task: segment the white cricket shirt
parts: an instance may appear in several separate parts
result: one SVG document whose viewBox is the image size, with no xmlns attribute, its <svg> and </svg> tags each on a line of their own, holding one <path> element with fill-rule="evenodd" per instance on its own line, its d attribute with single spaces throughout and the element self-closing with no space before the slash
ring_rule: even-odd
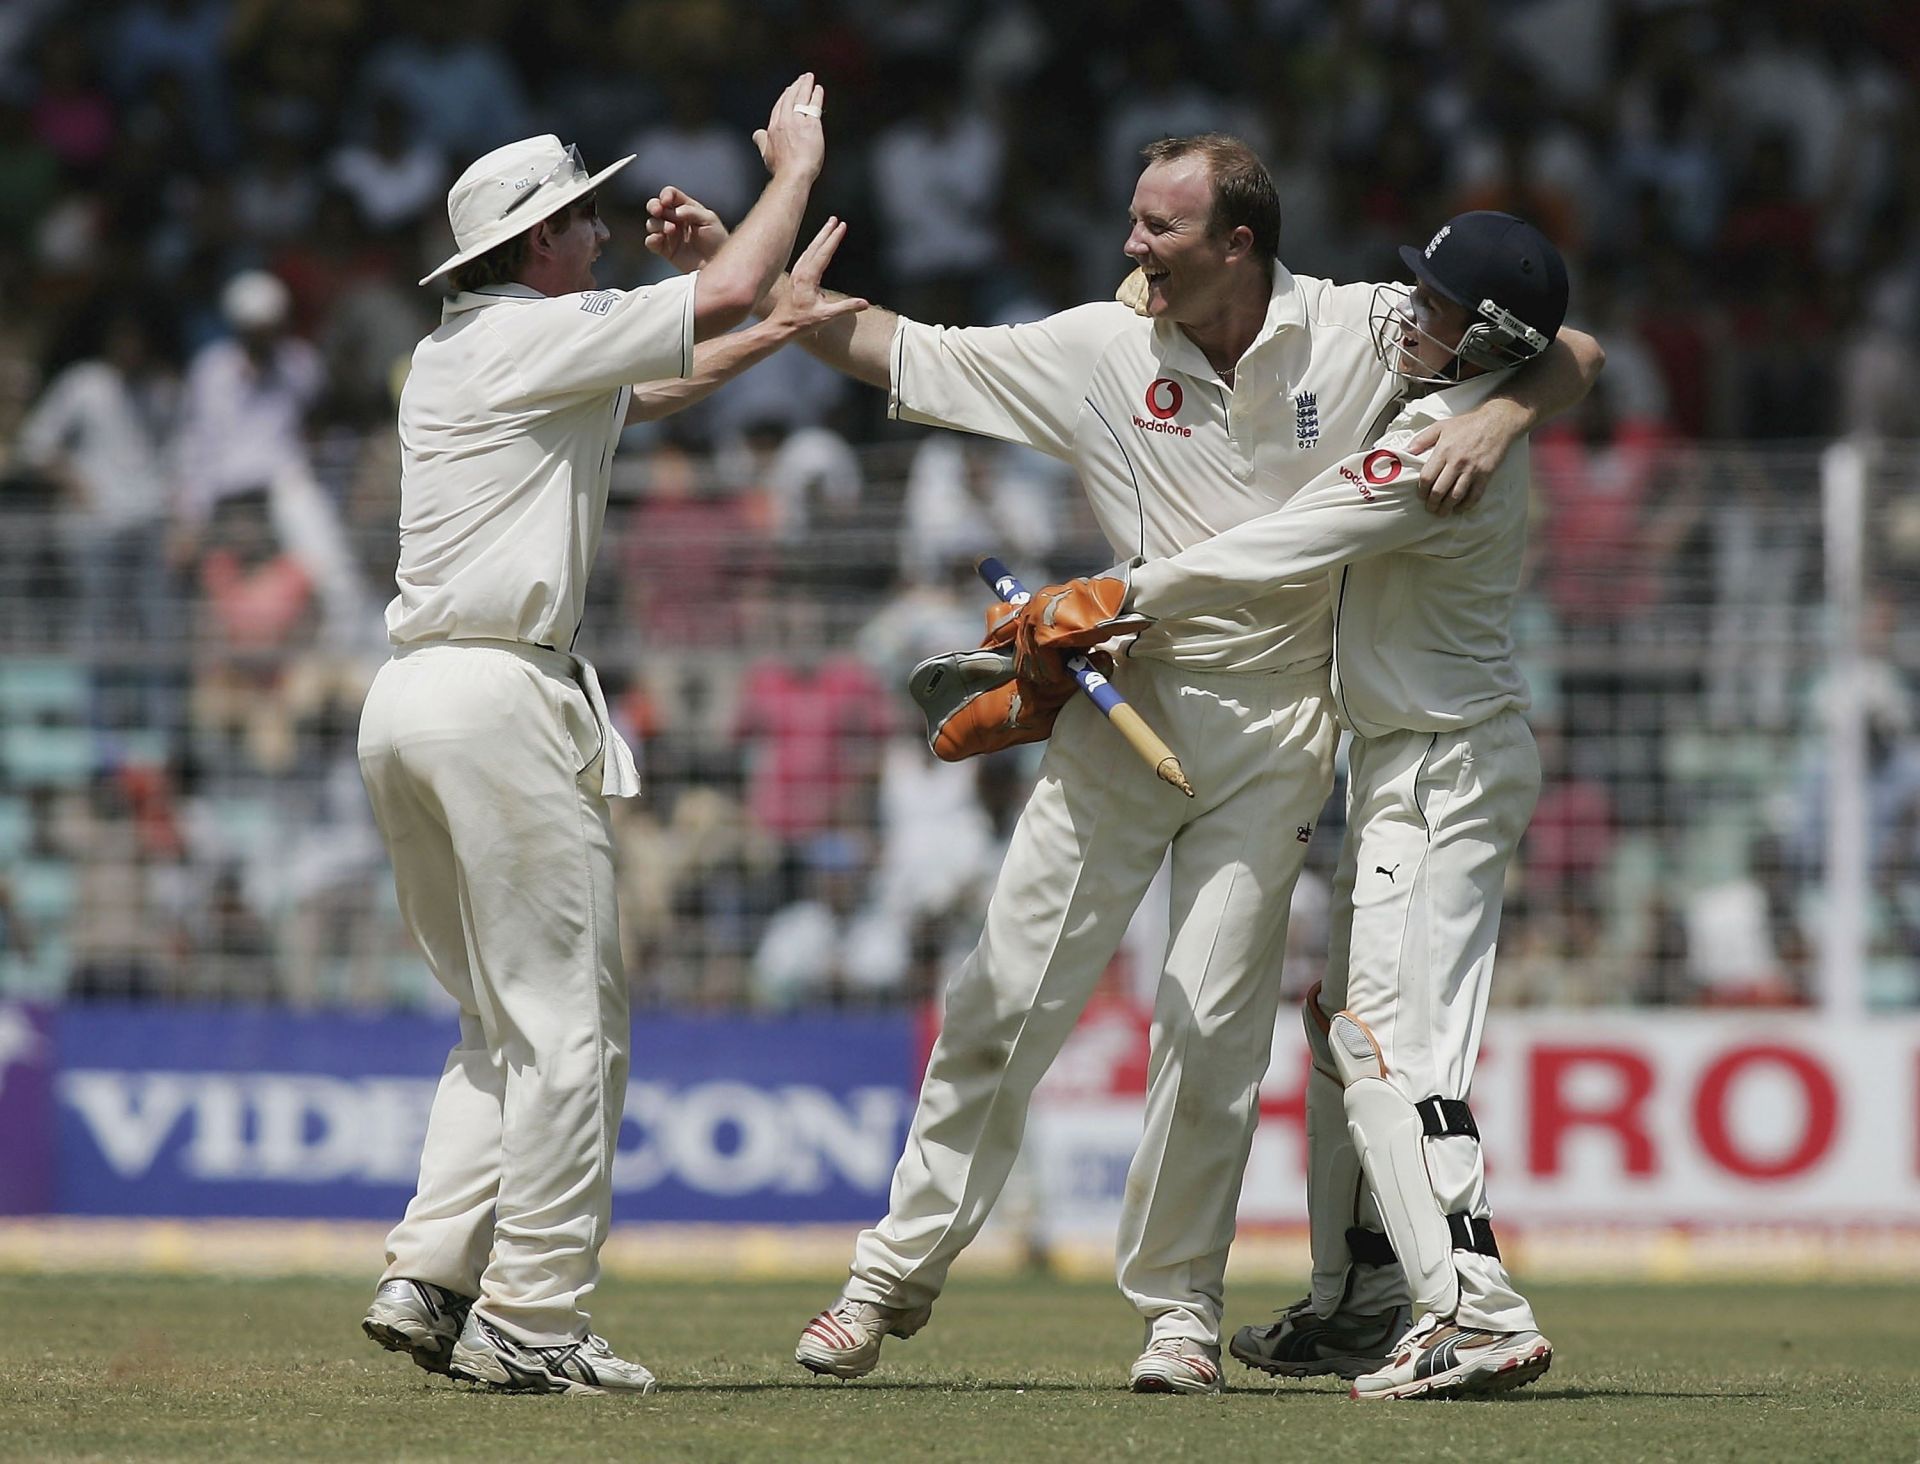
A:
<svg viewBox="0 0 1920 1464">
<path fill-rule="evenodd" d="M 1525 681 L 1512 661 L 1511 621 L 1525 552 L 1529 480 L 1527 444 L 1514 445 L 1473 510 L 1442 518 L 1428 511 L 1417 490 L 1422 462 L 1405 447 L 1426 426 L 1475 408 L 1504 383 L 1510 373 L 1499 371 L 1408 401 L 1372 450 L 1355 450 L 1274 512 L 1165 560 L 1134 568 L 1128 606 L 1144 614 L 1190 617 L 1305 575 L 1332 572 L 1334 647 L 1332 682 L 1337 713 L 1350 730 L 1369 738 L 1397 731 L 1438 732 L 1470 727 L 1506 709 L 1525 710 L 1530 701 Z"/>
<path fill-rule="evenodd" d="M 604 520 L 612 460 L 633 383 L 687 375 L 692 369 L 694 274 L 635 291 L 598 291 L 549 297 L 514 283 L 458 294 L 445 304 L 442 324 L 417 346 L 400 400 L 401 488 L 399 591 L 385 613 L 389 637 L 397 645 L 440 639 L 498 639 L 569 651 L 583 612 L 585 590 Z"/>
<path fill-rule="evenodd" d="M 1120 303 L 1091 303 L 1027 325 L 955 329 L 902 321 L 893 341 L 891 416 L 981 434 L 1030 446 L 1073 463 L 1103 532 L 1119 557 L 1166 557 L 1276 509 L 1327 465 L 1365 442 L 1400 388 L 1374 356 L 1367 321 L 1372 285 L 1339 285 L 1290 273 L 1276 261 L 1273 290 L 1262 330 L 1240 360 L 1230 389 L 1179 327 L 1142 318 Z M 1326 575 L 1312 574 L 1190 617 L 1166 617 L 1139 637 L 1130 653 L 1209 670 L 1292 672 L 1326 664 L 1331 648 Z"/>
</svg>

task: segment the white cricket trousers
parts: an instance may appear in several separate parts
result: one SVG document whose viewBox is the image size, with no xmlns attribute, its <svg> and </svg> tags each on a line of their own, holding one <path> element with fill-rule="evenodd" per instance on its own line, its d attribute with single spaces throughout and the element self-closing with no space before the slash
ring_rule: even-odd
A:
<svg viewBox="0 0 1920 1464">
<path fill-rule="evenodd" d="M 1324 670 L 1297 675 L 1202 674 L 1143 659 L 1121 663 L 1119 688 L 1179 755 L 1199 796 L 1191 801 L 1156 777 L 1082 696 L 1063 709 L 988 905 L 982 939 L 952 985 L 884 1220 L 858 1238 L 847 1296 L 885 1306 L 928 1305 L 999 1196 L 1022 1140 L 1030 1095 L 1066 1040 L 1171 845 L 1171 929 L 1154 1015 L 1144 1131 L 1129 1172 L 1118 1238 L 1118 1282 L 1155 1335 L 1218 1344 L 1225 1263 L 1271 1043 L 1291 893 L 1329 787 L 1336 736 Z"/>
<path fill-rule="evenodd" d="M 480 1312 L 510 1335 L 535 1346 L 582 1338 L 610 1217 L 612 1159 L 628 1077 L 629 1008 L 617 932 L 612 843 L 596 723 L 569 656 L 510 643 L 448 642 L 404 648 L 378 672 L 363 709 L 358 748 L 363 777 L 393 863 L 400 912 L 439 982 L 459 1005 L 460 1041 L 449 1055 L 431 1110 L 416 1196 L 388 1239 L 386 1276 L 428 1281 L 477 1300 Z"/>
<path fill-rule="evenodd" d="M 1348 1009 L 1365 1024 L 1381 1047 L 1389 1081 L 1412 1103 L 1434 1097 L 1467 1100 L 1481 1043 L 1508 867 L 1537 801 L 1541 775 L 1534 738 L 1523 715 L 1508 711 L 1466 730 L 1353 739 L 1349 747 L 1348 827 L 1334 888 L 1327 972 L 1318 1000 L 1326 1017 Z M 1461 1286 L 1458 1317 L 1464 1325 L 1498 1331 L 1533 1329 L 1535 1318 L 1496 1257 L 1458 1248 L 1452 1255 Z M 1426 1168 L 1443 1213 L 1490 1218 L 1480 1143 L 1463 1133 L 1425 1138 Z M 1359 1174 L 1337 1084 L 1314 1076 L 1308 1091 L 1309 1142 L 1348 1150 L 1344 1155 L 1315 1154 L 1310 1175 Z M 1347 1283 L 1347 1258 L 1337 1223 L 1313 1225 L 1315 1309 L 1330 1315 Z M 1360 1268 L 1367 1290 L 1349 1301 L 1356 1311 L 1374 1311 L 1407 1299 L 1405 1279 L 1397 1266 Z M 1358 1209 L 1351 1186 L 1336 1194 L 1309 1193 L 1309 1209 L 1335 1210 L 1346 1223 L 1380 1224 L 1370 1203 Z"/>
</svg>

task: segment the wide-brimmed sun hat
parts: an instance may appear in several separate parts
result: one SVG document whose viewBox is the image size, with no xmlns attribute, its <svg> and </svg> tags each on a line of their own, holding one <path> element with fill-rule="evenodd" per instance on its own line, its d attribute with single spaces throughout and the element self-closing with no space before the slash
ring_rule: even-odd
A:
<svg viewBox="0 0 1920 1464">
<path fill-rule="evenodd" d="M 465 170 L 448 192 L 448 213 L 457 252 L 419 281 L 421 286 L 473 260 L 587 194 L 634 160 L 631 154 L 594 174 L 589 174 L 578 148 L 550 134 L 511 143 L 482 156 Z"/>
</svg>

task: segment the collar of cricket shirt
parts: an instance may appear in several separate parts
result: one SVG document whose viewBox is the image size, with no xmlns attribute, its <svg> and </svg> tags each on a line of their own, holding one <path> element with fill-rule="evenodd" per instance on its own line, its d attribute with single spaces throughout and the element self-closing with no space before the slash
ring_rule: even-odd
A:
<svg viewBox="0 0 1920 1464">
<path fill-rule="evenodd" d="M 488 285 L 479 290 L 456 293 L 443 303 L 443 321 L 457 314 L 504 303 L 521 303 L 546 299 L 544 294 L 515 280 Z"/>
</svg>

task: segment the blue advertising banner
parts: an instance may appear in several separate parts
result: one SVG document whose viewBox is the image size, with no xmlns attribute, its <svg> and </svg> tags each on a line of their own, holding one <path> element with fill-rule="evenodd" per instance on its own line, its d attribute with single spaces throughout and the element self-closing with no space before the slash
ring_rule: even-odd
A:
<svg viewBox="0 0 1920 1464">
<path fill-rule="evenodd" d="M 0 1215 L 43 1213 L 52 1205 L 54 1185 L 52 1094 L 54 1054 L 48 1010 L 15 1003 L 0 1003 Z"/>
<path fill-rule="evenodd" d="M 296 1015 L 269 1010 L 73 1006 L 53 1012 L 54 1079 L 52 1210 L 79 1214 L 397 1219 L 410 1195 L 435 1087 L 456 1031 L 449 1019 L 415 1016 Z M 847 1221 L 879 1215 L 911 1110 L 914 1055 L 911 1021 L 901 1016 L 645 1017 L 636 1021 L 628 1098 L 615 1167 L 615 1219 L 631 1221 Z"/>
</svg>

